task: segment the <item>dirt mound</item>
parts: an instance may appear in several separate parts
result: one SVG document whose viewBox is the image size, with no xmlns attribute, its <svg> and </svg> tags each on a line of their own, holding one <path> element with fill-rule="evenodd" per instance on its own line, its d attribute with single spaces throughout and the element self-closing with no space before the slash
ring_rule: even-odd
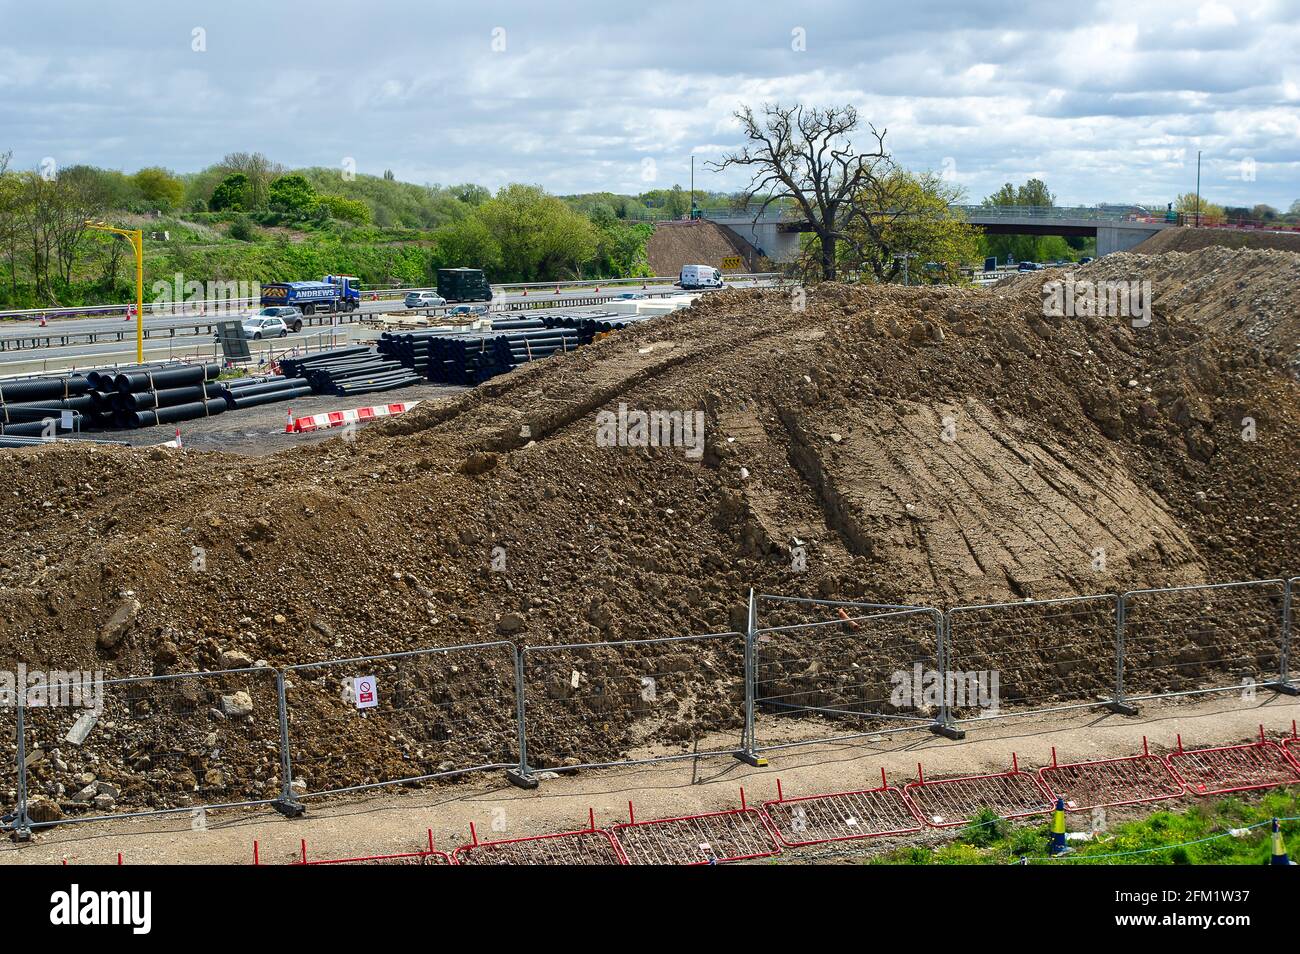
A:
<svg viewBox="0 0 1300 954">
<path fill-rule="evenodd" d="M 575 643 L 733 630 L 743 625 L 745 590 L 937 605 L 1111 591 L 1140 586 L 1281 575 L 1300 566 L 1294 455 L 1300 433 L 1300 387 L 1243 334 L 1165 318 L 1160 294 L 1153 323 L 1142 329 L 1114 319 L 1044 319 L 1038 282 L 992 289 L 825 286 L 811 291 L 803 309 L 783 291 L 724 292 L 570 354 L 557 356 L 343 439 L 253 460 L 209 454 L 65 446 L 0 454 L 0 482 L 10 503 L 0 513 L 0 655 L 5 663 L 106 669 L 120 675 L 217 669 L 233 653 L 279 665 L 507 638 L 523 644 Z M 437 732 L 418 709 L 398 733 L 380 719 L 298 739 L 295 761 L 342 761 L 333 783 L 366 778 L 377 751 L 399 767 L 421 756 L 465 763 L 457 727 L 472 729 L 484 760 L 498 759 L 480 687 L 504 676 L 460 667 L 451 682 L 433 673 L 417 684 L 438 687 Z M 615 755 L 633 742 L 682 741 L 700 718 L 722 726 L 738 711 L 712 666 L 731 665 L 721 653 L 660 666 L 679 680 L 652 738 L 638 737 L 576 702 L 548 728 L 552 754 Z M 622 409 L 704 414 L 702 446 L 605 446 L 597 415 Z M 539 690 L 562 702 L 570 692 L 567 669 Z M 1190 273 L 1213 273 L 1219 251 L 1205 252 Z M 202 780 L 213 767 L 197 763 L 184 769 Z M 641 686 L 630 669 L 616 683 Z M 337 689 L 323 675 L 315 692 Z"/>
<path fill-rule="evenodd" d="M 655 275 L 677 275 L 683 266 L 690 264 L 711 265 L 721 269 L 724 257 L 741 256 L 745 263 L 745 271 L 760 271 L 761 263 L 758 251 L 731 229 L 706 220 L 657 222 L 654 233 L 647 244 L 647 257 L 649 265 Z"/>
<path fill-rule="evenodd" d="M 1063 270 L 1020 274 L 1005 281 L 998 287 L 1028 290 L 1073 274 L 1076 281 L 1150 281 L 1155 312 L 1164 320 L 1196 325 L 1222 333 L 1237 333 L 1300 375 L 1300 295 L 1300 255 L 1287 251 L 1209 247 L 1193 253 L 1172 252 L 1156 255 L 1116 252 L 1070 272 Z"/>
<path fill-rule="evenodd" d="M 1206 248 L 1251 249 L 1270 249 L 1300 252 L 1300 232 L 1275 232 L 1219 228 L 1168 228 L 1160 231 L 1136 246 L 1131 251 L 1138 254 L 1156 254 L 1168 252 L 1191 252 Z"/>
</svg>

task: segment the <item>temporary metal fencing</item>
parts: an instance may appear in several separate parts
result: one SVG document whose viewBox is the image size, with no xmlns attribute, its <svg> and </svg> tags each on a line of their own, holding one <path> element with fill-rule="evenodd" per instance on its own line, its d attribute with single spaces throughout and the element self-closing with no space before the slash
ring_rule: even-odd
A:
<svg viewBox="0 0 1300 954">
<path fill-rule="evenodd" d="M 276 671 L 265 667 L 96 681 L 90 673 L 65 673 L 67 680 L 51 681 L 43 693 L 29 688 L 25 705 L 15 707 L 18 721 L 19 809 L 13 828 L 23 831 L 44 826 L 273 803 L 280 797 L 284 761 L 276 730 L 279 711 Z M 33 818 L 31 809 L 39 796 L 56 802 L 64 797 L 85 806 L 87 814 L 53 818 Z M 95 693 L 100 698 L 55 698 L 66 692 Z M 122 811 L 120 802 L 141 807 Z M 67 792 L 68 780 L 81 788 Z"/>
<path fill-rule="evenodd" d="M 1285 579 L 1267 579 L 1216 584 L 1137 590 L 1124 593 L 1120 599 L 1122 645 L 1118 695 L 1121 702 L 1154 698 L 1231 691 L 1251 693 L 1259 686 L 1294 692 L 1288 673 L 1292 590 Z"/>
<path fill-rule="evenodd" d="M 290 757 L 291 777 L 286 797 L 300 798 L 341 793 L 515 766 L 518 762 L 516 711 L 516 647 L 509 642 L 501 641 L 296 665 L 283 669 L 281 714 L 285 744 Z"/>
<path fill-rule="evenodd" d="M 764 594 L 751 598 L 748 648 L 753 679 L 747 694 L 746 727 L 747 752 L 758 753 L 803 745 L 842 741 L 894 732 L 932 728 L 947 721 L 942 696 L 933 690 L 935 682 L 942 682 L 942 614 L 932 608 L 797 598 Z M 769 603 L 776 609 L 774 622 L 760 626 L 759 613 Z M 820 617 L 809 622 L 803 618 L 810 610 Z"/>
<path fill-rule="evenodd" d="M 695 636 L 523 647 L 520 651 L 519 714 L 521 755 L 518 772 L 527 778 L 541 768 L 593 768 L 740 754 L 747 681 L 745 635 L 733 631 Z"/>
<path fill-rule="evenodd" d="M 751 594 L 745 632 L 522 647 L 503 641 L 294 665 L 107 680 L 101 711 L 42 703 L 38 696 L 0 700 L 0 756 L 16 767 L 5 826 L 21 834 L 42 825 L 266 804 L 294 814 L 300 799 L 504 768 L 520 783 L 535 784 L 540 772 L 727 756 L 762 765 L 764 752 L 920 729 L 946 732 L 958 723 L 1102 705 L 1126 712 L 1133 701 L 1191 694 L 1266 689 L 1295 694 L 1290 668 L 1296 577 L 1132 591 L 1122 594 L 936 608 Z M 1122 774 L 1115 786 L 1139 795 L 1156 780 L 1146 759 L 1139 763 L 1076 763 L 1068 791 L 1099 771 Z M 904 793 L 923 798 L 939 783 L 916 783 Z M 64 805 L 63 817 L 46 805 L 34 820 L 32 808 L 45 799 Z M 1178 757 L 1193 776 L 1191 755 Z"/>
<path fill-rule="evenodd" d="M 1117 629 L 1119 596 L 1099 595 L 952 607 L 945 615 L 945 654 L 944 687 L 955 722 L 975 722 L 1009 716 L 1051 712 L 1109 704 L 1113 699 L 1119 656 Z"/>
</svg>

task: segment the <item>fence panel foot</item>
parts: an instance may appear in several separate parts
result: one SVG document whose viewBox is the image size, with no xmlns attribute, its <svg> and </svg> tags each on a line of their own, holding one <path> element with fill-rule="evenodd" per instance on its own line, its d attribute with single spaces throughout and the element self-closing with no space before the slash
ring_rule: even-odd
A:
<svg viewBox="0 0 1300 954">
<path fill-rule="evenodd" d="M 291 798 L 283 797 L 271 802 L 271 807 L 277 812 L 288 818 L 294 818 L 302 816 L 306 811 L 306 806 L 300 802 Z"/>
<path fill-rule="evenodd" d="M 519 769 L 510 769 L 506 771 L 506 779 L 511 784 L 522 789 L 529 790 L 537 789 L 539 786 L 539 780 L 531 774 Z"/>
<path fill-rule="evenodd" d="M 752 767 L 768 767 L 769 761 L 764 757 L 756 754 L 745 752 L 739 752 L 735 754 L 735 758 L 743 763 Z"/>
<path fill-rule="evenodd" d="M 952 724 L 935 723 L 929 727 L 932 733 L 946 738 L 952 740 L 963 740 L 966 736 L 966 731 Z"/>
<path fill-rule="evenodd" d="M 1267 687 L 1283 695 L 1296 696 L 1300 696 L 1300 686 L 1291 683 L 1275 682 L 1267 684 Z"/>
<path fill-rule="evenodd" d="M 1126 716 L 1137 716 L 1140 711 L 1138 707 L 1128 703 L 1113 700 L 1108 702 L 1104 703 L 1104 708 L 1113 713 Z"/>
</svg>

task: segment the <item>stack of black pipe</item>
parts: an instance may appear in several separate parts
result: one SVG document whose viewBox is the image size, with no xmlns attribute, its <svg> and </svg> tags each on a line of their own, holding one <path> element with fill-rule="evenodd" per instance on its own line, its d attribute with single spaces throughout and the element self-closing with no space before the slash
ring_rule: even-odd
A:
<svg viewBox="0 0 1300 954">
<path fill-rule="evenodd" d="M 308 395 L 313 392 L 308 381 L 305 377 L 287 377 L 283 374 L 242 378 L 224 383 L 223 394 L 231 409 L 249 408 Z"/>
<path fill-rule="evenodd" d="M 108 417 L 115 428 L 135 428 L 207 417 L 224 412 L 228 406 L 222 385 L 216 381 L 221 367 L 215 363 L 202 364 L 140 367 L 120 369 L 115 372 L 95 372 L 93 395 L 101 424 Z"/>
<path fill-rule="evenodd" d="M 61 420 L 64 411 L 72 411 L 74 428 L 79 430 L 83 423 L 82 417 L 94 408 L 87 377 L 79 374 L 70 374 L 62 377 L 46 377 L 23 379 L 0 383 L 0 433 L 15 436 L 41 436 L 47 431 L 46 419 Z"/>
<path fill-rule="evenodd" d="M 421 376 L 389 354 L 376 351 L 364 346 L 352 346 L 323 352 L 298 358 L 282 358 L 279 366 L 290 378 L 305 378 L 313 392 L 319 394 L 356 395 L 398 388 L 420 382 Z"/>
<path fill-rule="evenodd" d="M 548 328 L 567 328 L 576 330 L 579 334 L 583 344 L 591 344 L 597 334 L 620 330 L 640 322 L 648 320 L 655 316 L 611 313 L 570 313 L 564 314 L 547 315 L 545 319 Z"/>
</svg>

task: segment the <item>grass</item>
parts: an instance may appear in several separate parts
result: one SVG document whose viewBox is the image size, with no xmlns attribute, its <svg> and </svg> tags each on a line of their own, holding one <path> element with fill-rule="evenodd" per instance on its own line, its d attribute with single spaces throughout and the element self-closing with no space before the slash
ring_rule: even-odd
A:
<svg viewBox="0 0 1300 954">
<path fill-rule="evenodd" d="M 1031 863 L 1060 864 L 1225 865 L 1265 865 L 1271 856 L 1270 819 L 1300 816 L 1300 793 L 1283 787 L 1258 796 L 1234 796 L 1196 801 L 1182 810 L 1159 809 L 1144 819 L 1116 824 L 1087 842 L 1071 842 L 1072 852 L 1062 861 L 1049 857 L 1050 815 L 1036 826 L 1014 826 L 985 809 L 972 820 L 955 840 L 934 847 L 910 846 L 870 859 L 868 863 L 913 865 L 1012 864 L 1026 859 Z M 1281 824 L 1292 858 L 1300 847 L 1300 823 L 1292 821 Z M 1067 830 L 1082 830 L 1088 822 L 1088 815 L 1067 815 Z M 1243 835 L 1229 834 L 1230 830 L 1251 828 Z"/>
</svg>

